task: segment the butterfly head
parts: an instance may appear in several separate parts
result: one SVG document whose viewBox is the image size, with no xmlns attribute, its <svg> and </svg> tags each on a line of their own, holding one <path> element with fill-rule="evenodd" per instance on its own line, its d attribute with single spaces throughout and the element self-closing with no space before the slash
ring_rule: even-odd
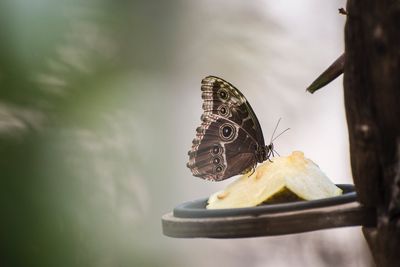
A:
<svg viewBox="0 0 400 267">
<path fill-rule="evenodd" d="M 274 156 L 274 152 L 275 152 L 273 143 L 269 143 L 271 144 L 261 147 L 257 147 L 255 153 L 255 157 L 258 163 L 261 163 L 265 161 L 270 159 L 271 156 Z"/>
<path fill-rule="evenodd" d="M 265 147 L 268 155 L 268 153 L 272 153 L 274 150 L 274 145 L 275 144 L 271 143 Z"/>
<path fill-rule="evenodd" d="M 274 157 L 275 155 L 274 151 L 275 153 L 276 151 L 274 149 L 274 144 L 271 142 L 270 144 L 265 146 L 265 156 L 264 160 L 270 160 L 271 156 Z"/>
</svg>

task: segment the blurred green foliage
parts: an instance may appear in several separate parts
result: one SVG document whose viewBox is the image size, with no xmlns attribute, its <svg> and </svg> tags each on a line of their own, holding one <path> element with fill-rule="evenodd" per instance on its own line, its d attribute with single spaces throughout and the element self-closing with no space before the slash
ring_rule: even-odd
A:
<svg viewBox="0 0 400 267">
<path fill-rule="evenodd" d="M 147 177 L 160 176 L 162 168 L 149 170 L 149 161 L 143 158 L 147 147 L 142 144 L 153 142 L 163 150 L 163 145 L 149 131 L 153 123 L 161 127 L 167 123 L 162 118 L 142 116 L 146 108 L 163 109 L 162 105 L 146 100 L 147 95 L 155 95 L 162 100 L 169 93 L 155 90 L 148 77 L 161 75 L 167 69 L 173 38 L 171 25 L 174 11 L 169 3 L 148 1 L 61 1 L 39 0 L 30 1 L 16 0 L 0 2 L 0 206 L 1 216 L 0 239 L 1 245 L 0 266 L 165 266 L 170 264 L 161 254 L 155 257 L 140 249 L 146 241 L 147 232 L 142 229 L 144 224 L 159 225 L 159 214 L 149 214 L 149 198 L 145 189 L 144 181 Z"/>
</svg>

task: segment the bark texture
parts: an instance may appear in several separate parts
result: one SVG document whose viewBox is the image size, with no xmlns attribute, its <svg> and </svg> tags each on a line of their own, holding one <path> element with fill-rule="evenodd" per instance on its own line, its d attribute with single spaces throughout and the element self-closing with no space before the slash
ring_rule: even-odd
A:
<svg viewBox="0 0 400 267">
<path fill-rule="evenodd" d="M 349 0 L 347 4 L 347 20 L 345 28 L 345 56 L 344 79 L 344 90 L 346 113 L 349 133 L 351 160 L 353 176 L 360 202 L 366 206 L 376 208 L 377 214 L 377 226 L 362 229 L 368 242 L 377 266 L 400 266 L 400 117 L 400 1 L 358 0 Z"/>
</svg>

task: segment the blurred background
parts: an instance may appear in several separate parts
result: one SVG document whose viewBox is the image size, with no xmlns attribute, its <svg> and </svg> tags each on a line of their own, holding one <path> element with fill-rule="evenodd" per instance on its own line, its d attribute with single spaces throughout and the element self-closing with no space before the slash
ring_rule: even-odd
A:
<svg viewBox="0 0 400 267">
<path fill-rule="evenodd" d="M 336 183 L 352 183 L 341 77 L 314 95 L 305 92 L 305 88 L 331 63 L 343 52 L 343 32 L 345 17 L 338 14 L 338 8 L 345 6 L 345 1 L 246 1 L 242 0 L 162 1 L 140 1 L 6 0 L 0 2 L 0 244 L 0 266 L 245 266 L 371 266 L 371 258 L 359 227 L 328 230 L 287 236 L 226 240 L 200 239 L 175 239 L 162 236 L 161 216 L 181 202 L 205 197 L 227 185 L 233 180 L 214 183 L 195 178 L 186 167 L 187 157 L 201 114 L 200 80 L 210 74 L 220 76 L 237 86 L 249 100 L 263 128 L 265 139 L 269 139 L 278 118 L 282 118 L 280 129 L 292 128 L 275 142 L 275 147 L 282 156 L 301 149 Z"/>
</svg>

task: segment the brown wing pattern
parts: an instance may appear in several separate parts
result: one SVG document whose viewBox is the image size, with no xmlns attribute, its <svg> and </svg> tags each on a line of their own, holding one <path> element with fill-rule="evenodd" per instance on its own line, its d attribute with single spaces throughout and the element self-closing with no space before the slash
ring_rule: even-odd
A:
<svg viewBox="0 0 400 267">
<path fill-rule="evenodd" d="M 209 180 L 219 181 L 249 170 L 257 164 L 256 152 L 260 147 L 264 147 L 264 141 L 259 123 L 251 107 L 244 96 L 231 84 L 217 77 L 211 76 L 207 76 L 202 82 L 203 113 L 201 126 L 196 129 L 197 133 L 189 153 L 189 161 L 187 165 L 191 170 L 194 176 Z"/>
<path fill-rule="evenodd" d="M 208 76 L 202 80 L 202 84 L 201 88 L 202 92 L 204 116 L 211 114 L 215 114 L 226 118 L 234 122 L 247 131 L 250 136 L 256 140 L 261 146 L 265 146 L 262 130 L 257 118 L 252 108 L 247 100 L 241 92 L 234 86 L 230 83 L 220 78 L 213 76 Z"/>
<path fill-rule="evenodd" d="M 200 177 L 204 179 L 217 181 L 225 179 L 243 172 L 256 164 L 256 160 L 254 150 L 255 142 L 242 128 L 228 120 L 223 118 L 219 118 L 212 114 L 203 122 L 201 128 L 205 130 L 198 133 L 193 141 L 192 149 L 189 152 L 189 161 L 187 165 L 191 170 L 194 176 Z M 226 135 L 223 134 L 224 127 L 230 127 L 229 136 L 225 130 Z"/>
</svg>

